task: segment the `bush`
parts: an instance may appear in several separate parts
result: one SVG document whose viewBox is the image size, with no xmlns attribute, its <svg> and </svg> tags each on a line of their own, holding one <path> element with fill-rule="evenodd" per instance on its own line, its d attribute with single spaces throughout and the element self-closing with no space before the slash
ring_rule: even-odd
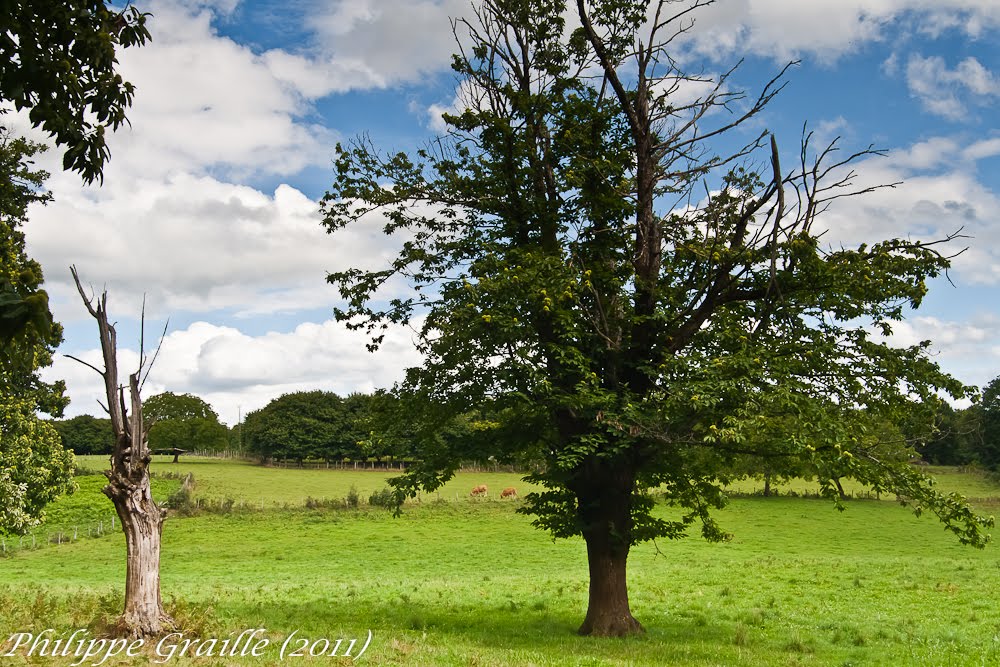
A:
<svg viewBox="0 0 1000 667">
<path fill-rule="evenodd" d="M 196 506 L 193 499 L 193 492 L 188 486 L 182 485 L 178 490 L 169 496 L 166 502 L 166 507 L 182 516 L 190 516 L 196 513 Z"/>
<path fill-rule="evenodd" d="M 356 488 L 353 484 L 344 500 L 348 508 L 357 508 L 360 503 L 360 497 Z"/>
<path fill-rule="evenodd" d="M 398 500 L 397 492 L 393 489 L 385 486 L 382 490 L 374 492 L 369 498 L 369 505 L 388 508 L 394 508 L 401 504 Z"/>
</svg>

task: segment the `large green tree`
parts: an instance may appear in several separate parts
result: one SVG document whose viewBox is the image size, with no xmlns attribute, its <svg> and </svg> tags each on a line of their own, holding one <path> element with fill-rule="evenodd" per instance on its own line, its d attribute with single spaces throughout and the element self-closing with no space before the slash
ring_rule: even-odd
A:
<svg viewBox="0 0 1000 667">
<path fill-rule="evenodd" d="M 73 454 L 62 447 L 58 433 L 50 424 L 38 418 L 30 401 L 4 394 L 0 398 L 0 534 L 7 533 L 22 534 L 40 523 L 44 516 L 44 506 L 63 493 L 71 492 L 75 487 L 70 475 L 73 467 Z"/>
<path fill-rule="evenodd" d="M 368 433 L 359 430 L 359 417 L 362 410 L 362 399 L 357 396 L 344 399 L 331 392 L 317 390 L 289 393 L 274 399 L 265 407 L 247 414 L 243 427 L 243 436 L 247 449 L 265 460 L 274 458 L 301 461 L 308 459 L 339 460 L 361 456 L 360 443 Z"/>
<path fill-rule="evenodd" d="M 977 462 L 993 470 L 1000 470 L 1000 375 L 984 387 L 979 405 L 974 407 L 979 419 L 978 437 L 974 445 L 975 457 Z"/>
<path fill-rule="evenodd" d="M 15 485 L 4 492 L 7 508 L 0 513 L 0 529 L 22 530 L 40 520 L 44 501 L 73 488 L 71 476 L 72 458 L 58 447 L 59 437 L 50 425 L 37 421 L 36 410 L 59 416 L 68 401 L 64 396 L 64 382 L 43 383 L 36 371 L 51 364 L 52 352 L 62 339 L 62 330 L 50 313 L 40 265 L 26 256 L 22 228 L 29 205 L 47 202 L 50 196 L 41 187 L 48 174 L 33 167 L 33 157 L 44 147 L 12 135 L 0 125 L 0 399 L 3 403 L 0 427 L 0 477 Z M 135 88 L 117 73 L 116 50 L 144 44 L 150 36 L 145 26 L 146 16 L 130 5 L 119 11 L 100 0 L 12 0 L 0 6 L 0 106 L 27 111 L 30 122 L 45 131 L 64 150 L 63 167 L 78 172 L 88 184 L 100 179 L 108 156 L 106 128 L 116 129 L 126 122 L 125 113 L 132 100 Z M 29 456 L 22 454 L 21 445 L 34 441 L 38 447 Z"/>
<path fill-rule="evenodd" d="M 87 183 L 100 179 L 109 154 L 106 142 L 106 128 L 117 129 L 127 121 L 126 112 L 133 99 L 134 86 L 123 79 L 117 70 L 119 49 L 143 45 L 151 37 L 145 25 L 147 15 L 127 3 L 122 10 L 103 0 L 8 0 L 0 10 L 0 99 L 28 112 L 30 122 L 50 135 L 58 146 L 64 147 L 63 168 L 79 172 Z"/>
<path fill-rule="evenodd" d="M 152 450 L 179 449 L 190 450 L 194 449 L 216 451 L 224 449 L 229 445 L 229 430 L 219 422 L 218 416 L 212 407 L 201 398 L 190 394 L 175 394 L 171 392 L 165 392 L 150 397 L 144 401 L 143 408 L 145 417 L 151 425 L 149 429 L 149 445 Z"/>
<path fill-rule="evenodd" d="M 643 630 L 629 609 L 626 574 L 629 549 L 645 539 L 682 537 L 694 523 L 709 540 L 727 537 L 711 512 L 725 503 L 724 489 L 737 456 L 793 459 L 819 472 L 823 491 L 837 499 L 837 479 L 848 476 L 935 513 L 964 543 L 985 544 L 984 524 L 959 497 L 943 497 L 891 447 L 880 444 L 869 426 L 929 412 L 922 406 L 940 390 L 963 397 L 968 390 L 930 361 L 925 345 L 893 348 L 871 332 L 886 332 L 925 296 L 926 281 L 949 266 L 934 242 L 893 239 L 847 248 L 824 248 L 816 220 L 838 198 L 856 193 L 849 164 L 873 151 L 841 156 L 834 145 L 814 149 L 810 135 L 796 136 L 794 168 L 783 166 L 775 132 L 759 130 L 766 105 L 781 87 L 779 75 L 754 96 L 736 91 L 729 73 L 715 79 L 683 70 L 670 49 L 701 2 L 597 0 L 484 0 L 470 19 L 454 23 L 461 47 L 453 66 L 463 80 L 465 112 L 446 116 L 448 135 L 414 154 L 380 152 L 367 138 L 337 149 L 335 181 L 323 201 L 326 227 L 334 232 L 378 211 L 386 218 L 385 232 L 400 237 L 396 258 L 375 270 L 352 269 L 330 275 L 344 300 L 337 318 L 370 332 L 377 347 L 385 326 L 422 316 L 419 342 L 424 364 L 408 370 L 400 393 L 415 397 L 413 417 L 426 435 L 474 407 L 495 418 L 496 429 L 519 437 L 474 439 L 492 449 L 470 452 L 468 442 L 432 438 L 397 486 L 406 493 L 439 485 L 470 455 L 534 459 L 544 491 L 525 498 L 536 525 L 562 537 L 583 535 L 587 547 L 591 593 L 581 634 L 624 635 Z M 659 493 L 681 510 L 669 520 L 653 510 Z M 402 279 L 414 289 L 398 298 L 386 300 L 384 286 Z M 566 10 L 580 26 L 567 36 Z M 764 437 L 780 418 L 782 437 Z"/>
</svg>

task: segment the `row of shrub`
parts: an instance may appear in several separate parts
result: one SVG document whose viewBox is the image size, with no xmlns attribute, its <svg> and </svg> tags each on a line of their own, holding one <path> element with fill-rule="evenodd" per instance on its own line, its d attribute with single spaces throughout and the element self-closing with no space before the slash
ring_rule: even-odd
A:
<svg viewBox="0 0 1000 667">
<path fill-rule="evenodd" d="M 203 499 L 195 497 L 193 481 L 190 485 L 186 482 L 177 491 L 168 497 L 166 505 L 171 511 L 181 516 L 192 516 L 203 513 L 214 514 L 229 514 L 236 510 L 252 509 L 254 505 L 231 498 L 219 499 Z M 396 491 L 387 486 L 367 496 L 367 504 L 354 485 L 345 497 L 337 499 L 320 499 L 307 497 L 303 505 L 309 509 L 356 509 L 365 504 L 375 507 L 394 508 L 398 505 Z M 283 508 L 289 509 L 293 507 L 286 503 Z"/>
</svg>

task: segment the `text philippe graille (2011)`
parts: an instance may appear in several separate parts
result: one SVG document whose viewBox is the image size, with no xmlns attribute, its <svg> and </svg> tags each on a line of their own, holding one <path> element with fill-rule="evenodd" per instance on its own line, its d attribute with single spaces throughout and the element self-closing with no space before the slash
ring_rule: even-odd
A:
<svg viewBox="0 0 1000 667">
<path fill-rule="evenodd" d="M 0 657 L 23 656 L 28 657 L 76 658 L 71 667 L 87 665 L 96 667 L 117 656 L 133 657 L 150 650 L 153 663 L 162 664 L 181 657 L 258 657 L 266 655 L 282 660 L 303 657 L 342 657 L 356 660 L 364 654 L 372 640 L 372 632 L 368 629 L 366 637 L 316 638 L 300 636 L 298 630 L 293 631 L 280 642 L 266 637 L 264 628 L 248 629 L 225 638 L 186 637 L 182 632 L 173 632 L 156 639 L 97 638 L 84 629 L 78 629 L 69 634 L 59 634 L 52 628 L 36 633 L 14 632 L 0 648 Z"/>
</svg>

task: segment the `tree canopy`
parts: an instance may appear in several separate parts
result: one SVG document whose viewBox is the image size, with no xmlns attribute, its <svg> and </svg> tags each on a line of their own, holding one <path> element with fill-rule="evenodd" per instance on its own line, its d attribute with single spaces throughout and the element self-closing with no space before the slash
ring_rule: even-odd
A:
<svg viewBox="0 0 1000 667">
<path fill-rule="evenodd" d="M 126 114 L 136 89 L 117 72 L 117 50 L 142 45 L 151 37 L 145 25 L 148 16 L 129 4 L 119 11 L 103 0 L 11 0 L 0 13 L 0 98 L 18 110 L 27 109 L 31 123 L 47 132 L 58 146 L 65 147 L 62 168 L 78 172 L 87 183 L 100 179 L 109 154 L 106 142 L 106 127 L 115 130 L 127 121 Z"/>
<path fill-rule="evenodd" d="M 767 121 L 762 112 L 782 87 L 783 71 L 753 95 L 736 90 L 730 72 L 715 78 L 682 68 L 670 51 L 703 1 L 577 0 L 571 8 L 580 27 L 567 34 L 565 1 L 484 0 L 469 19 L 453 23 L 460 47 L 453 66 L 462 79 L 464 111 L 445 116 L 448 134 L 413 153 L 385 153 L 366 138 L 337 147 L 334 182 L 322 202 L 326 227 L 333 233 L 377 212 L 386 218 L 385 233 L 400 237 L 398 255 L 374 271 L 354 268 L 329 275 L 344 300 L 335 315 L 351 327 L 366 329 L 376 347 L 386 326 L 422 317 L 419 344 L 425 362 L 408 371 L 399 393 L 416 398 L 414 416 L 426 434 L 475 407 L 495 417 L 494 427 L 520 436 L 491 440 L 496 459 L 531 456 L 540 471 L 529 478 L 546 488 L 525 498 L 536 525 L 558 536 L 584 536 L 590 568 L 590 599 L 582 634 L 617 635 L 642 631 L 627 605 L 626 564 L 630 546 L 656 537 L 681 538 L 697 523 L 708 540 L 728 537 L 711 512 L 723 505 L 735 458 L 789 459 L 816 470 L 825 494 L 838 499 L 836 480 L 848 476 L 935 514 L 964 542 L 982 546 L 989 520 L 976 516 L 960 497 L 940 495 L 872 425 L 910 417 L 930 419 L 940 391 L 962 398 L 970 391 L 931 361 L 926 343 L 898 349 L 879 337 L 923 300 L 927 280 L 947 270 L 950 261 L 935 240 L 889 239 L 852 247 L 824 248 L 817 219 L 839 198 L 869 191 L 855 184 L 851 164 L 878 151 L 839 152 L 838 142 L 817 147 L 811 134 L 796 132 L 793 167 L 784 164 L 777 130 L 749 131 Z M 435 439 L 420 451 L 420 462 L 394 484 L 407 493 L 441 484 L 469 454 L 464 442 Z M 652 511 L 660 493 L 681 512 L 668 521 Z M 411 292 L 386 300 L 381 288 L 393 279 L 409 284 Z"/>
<path fill-rule="evenodd" d="M 411 440 L 407 428 L 396 419 L 392 397 L 355 393 L 343 398 L 334 393 L 317 390 L 290 393 L 280 396 L 261 409 L 248 413 L 243 425 L 243 436 L 247 450 L 265 459 L 297 460 L 354 461 L 407 456 Z"/>
<path fill-rule="evenodd" d="M 983 390 L 980 404 L 976 408 L 979 418 L 979 436 L 976 448 L 976 461 L 994 470 L 1000 470 L 1000 376 L 993 379 Z"/>
<path fill-rule="evenodd" d="M 4 403 L 0 416 L 0 480 L 6 505 L 0 512 L 0 529 L 22 530 L 41 519 L 41 507 L 61 492 L 72 490 L 72 455 L 63 452 L 52 426 L 37 420 L 36 410 L 59 416 L 67 403 L 64 382 L 43 383 L 37 370 L 50 365 L 52 352 L 62 339 L 62 330 L 50 313 L 40 265 L 26 256 L 22 228 L 30 203 L 44 203 L 51 198 L 42 186 L 48 174 L 33 167 L 33 157 L 45 147 L 12 135 L 0 125 L 0 394 Z M 127 122 L 125 112 L 132 102 L 134 87 L 117 73 L 117 49 L 143 45 L 150 36 L 145 26 L 147 15 L 128 5 L 119 12 L 103 1 L 11 0 L 0 9 L 0 101 L 27 112 L 31 123 L 49 134 L 57 146 L 64 147 L 63 168 L 78 172 L 88 184 L 100 179 L 109 154 L 105 133 Z M 25 442 L 31 447 L 33 438 L 37 448 L 28 455 L 19 450 Z"/>
<path fill-rule="evenodd" d="M 27 256 L 23 230 L 29 205 L 47 203 L 51 197 L 43 188 L 48 173 L 34 168 L 33 159 L 44 147 L 0 130 L 0 261 L 0 362 L 0 386 L 6 394 L 22 396 L 30 400 L 36 409 L 58 416 L 69 401 L 64 396 L 65 384 L 61 381 L 46 383 L 39 378 L 38 369 L 51 365 L 53 351 L 62 340 L 62 327 L 54 322 L 49 309 L 47 293 L 42 289 L 43 275 L 40 264 Z"/>
<path fill-rule="evenodd" d="M 227 428 L 219 422 L 218 416 L 212 407 L 202 399 L 191 394 L 175 394 L 171 392 L 166 392 L 149 397 L 143 402 L 144 415 L 151 425 L 149 431 L 149 445 L 152 450 L 180 449 L 187 450 L 196 449 L 214 451 L 225 449 L 229 442 L 229 433 Z"/>
<path fill-rule="evenodd" d="M 73 454 L 62 447 L 59 435 L 50 424 L 37 418 L 30 401 L 4 394 L 0 398 L 0 533 L 22 534 L 40 523 L 44 517 L 44 507 L 61 494 L 72 492 L 76 487 L 70 474 L 73 468 Z"/>
<path fill-rule="evenodd" d="M 114 438 L 110 418 L 98 418 L 91 415 L 79 415 L 69 419 L 50 422 L 58 433 L 64 447 L 78 455 L 101 454 L 108 454 L 112 452 Z"/>
</svg>

